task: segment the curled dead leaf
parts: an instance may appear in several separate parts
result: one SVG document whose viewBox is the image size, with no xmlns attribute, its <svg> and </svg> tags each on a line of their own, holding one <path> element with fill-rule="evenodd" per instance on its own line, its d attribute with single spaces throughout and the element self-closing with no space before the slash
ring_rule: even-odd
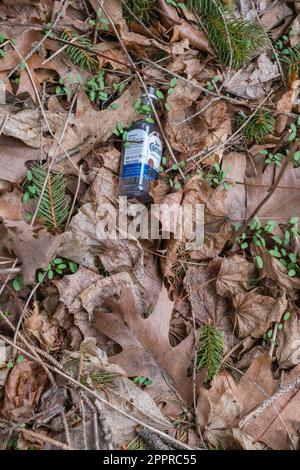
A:
<svg viewBox="0 0 300 470">
<path fill-rule="evenodd" d="M 1 411 L 1 414 L 8 419 L 15 421 L 24 420 L 33 416 L 35 409 L 38 404 L 47 379 L 46 371 L 37 363 L 24 358 L 23 361 L 14 365 L 6 382 L 4 392 L 4 399 Z"/>
</svg>

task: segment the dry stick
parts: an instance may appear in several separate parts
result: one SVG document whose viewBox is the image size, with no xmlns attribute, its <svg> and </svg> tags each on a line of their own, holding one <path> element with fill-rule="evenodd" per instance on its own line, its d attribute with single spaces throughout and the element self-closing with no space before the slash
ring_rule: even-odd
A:
<svg viewBox="0 0 300 470">
<path fill-rule="evenodd" d="M 66 417 L 66 415 L 64 411 L 60 412 L 61 416 L 65 432 L 66 439 L 69 449 L 72 449 L 72 446 L 70 433 L 68 423 Z"/>
<path fill-rule="evenodd" d="M 48 365 L 49 369 L 56 373 L 68 381 L 84 390 L 94 398 L 97 400 L 99 400 L 106 405 L 132 421 L 145 427 L 161 436 L 185 449 L 194 450 L 191 447 L 178 441 L 164 432 L 148 424 L 137 418 L 130 415 L 117 406 L 111 403 L 107 400 L 99 395 L 95 392 L 66 373 L 54 366 Z M 35 361 L 37 360 L 35 357 L 23 348 L 16 344 L 16 348 L 24 355 Z M 9 345 L 14 346 L 13 342 L 9 339 L 2 335 L 0 335 L 0 339 Z"/>
<path fill-rule="evenodd" d="M 268 355 L 272 358 L 276 341 L 277 334 L 278 330 L 278 322 L 276 322 L 274 328 L 271 341 L 270 347 Z"/>
<path fill-rule="evenodd" d="M 178 162 L 174 154 L 171 146 L 165 134 L 163 127 L 159 118 L 157 112 L 149 95 L 147 88 L 141 75 L 139 71 L 135 68 L 136 73 L 139 79 L 147 97 L 149 101 L 154 115 L 158 125 L 160 129 L 161 134 L 165 142 L 167 148 L 174 162 L 178 165 Z M 126 56 L 132 65 L 134 67 L 135 67 L 134 63 L 131 58 L 131 57 L 126 48 L 117 30 L 111 17 L 103 5 L 100 5 L 99 0 L 98 1 L 100 6 L 104 12 L 111 25 L 122 48 Z M 185 176 L 180 166 L 178 166 L 181 177 L 185 180 Z"/>
<path fill-rule="evenodd" d="M 295 380 L 284 386 L 277 392 L 273 395 L 265 400 L 257 407 L 246 415 L 242 419 L 239 423 L 239 428 L 243 428 L 252 422 L 257 416 L 263 412 L 270 406 L 274 406 L 274 402 L 275 402 L 287 393 L 300 387 L 300 378 L 295 379 Z"/>
<path fill-rule="evenodd" d="M 196 320 L 194 308 L 194 299 L 192 295 L 191 283 L 190 280 L 188 272 L 185 269 L 183 265 L 183 268 L 185 271 L 187 278 L 189 294 L 189 298 L 191 307 L 193 327 L 195 347 L 194 355 L 193 374 L 193 398 L 194 412 L 195 418 L 197 415 L 197 407 L 196 386 L 196 378 L 197 356 L 197 345 L 198 339 L 197 335 Z M 200 427 L 199 424 L 197 427 L 198 433 L 201 439 L 202 443 L 205 449 L 206 448 Z"/>
<path fill-rule="evenodd" d="M 22 428 L 17 428 L 16 430 L 20 432 L 21 432 L 29 437 L 43 441 L 54 446 L 63 450 L 72 450 L 69 446 L 62 443 L 54 439 L 42 434 L 29 430 Z"/>
<path fill-rule="evenodd" d="M 82 400 L 89 408 L 92 414 L 93 426 L 94 435 L 95 443 L 96 450 L 100 450 L 99 447 L 99 437 L 98 426 L 97 413 L 97 409 L 94 403 L 88 398 L 84 392 L 80 391 L 80 395 Z"/>
<path fill-rule="evenodd" d="M 66 231 L 70 222 L 72 215 L 76 202 L 80 186 L 82 169 L 82 165 L 80 165 L 79 170 L 77 185 L 73 200 L 72 205 L 70 209 L 69 214 L 65 227 L 65 231 Z"/>
<path fill-rule="evenodd" d="M 230 364 L 230 368 L 236 371 L 246 378 L 249 382 L 256 386 L 267 399 L 267 400 L 270 398 L 263 388 L 256 381 L 246 375 L 248 374 L 241 371 L 241 370 L 237 368 Z M 282 417 L 280 412 L 272 401 L 271 405 L 281 422 L 289 438 L 293 448 L 295 451 L 293 441 L 289 431 Z"/>
<path fill-rule="evenodd" d="M 277 177 L 273 185 L 270 190 L 257 206 L 250 216 L 246 219 L 244 223 L 240 228 L 234 235 L 234 238 L 238 238 L 242 234 L 249 223 L 258 213 L 265 204 L 271 197 L 277 188 L 286 169 L 300 143 L 300 138 L 298 138 L 293 144 L 289 152 L 289 154 L 284 161 L 281 167 Z"/>
<path fill-rule="evenodd" d="M 7 114 L 6 115 L 1 125 L 0 130 L 0 136 L 2 135 L 2 131 L 3 132 L 6 125 L 7 121 L 9 117 L 9 113 Z"/>
<path fill-rule="evenodd" d="M 84 446 L 85 450 L 88 450 L 87 436 L 86 429 L 86 417 L 85 406 L 84 402 L 82 398 L 80 398 L 80 403 L 79 401 L 81 411 L 82 419 L 83 436 Z"/>
</svg>

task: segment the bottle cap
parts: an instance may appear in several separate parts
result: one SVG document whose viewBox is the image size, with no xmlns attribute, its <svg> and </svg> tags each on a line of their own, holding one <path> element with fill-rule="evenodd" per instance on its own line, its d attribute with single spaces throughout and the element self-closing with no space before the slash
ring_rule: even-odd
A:
<svg viewBox="0 0 300 470">
<path fill-rule="evenodd" d="M 158 97 L 156 95 L 156 88 L 153 86 L 149 85 L 147 86 L 147 90 L 149 97 L 153 100 L 158 101 Z M 144 100 L 148 100 L 148 95 L 147 97 L 146 93 L 143 93 L 142 97 Z"/>
</svg>

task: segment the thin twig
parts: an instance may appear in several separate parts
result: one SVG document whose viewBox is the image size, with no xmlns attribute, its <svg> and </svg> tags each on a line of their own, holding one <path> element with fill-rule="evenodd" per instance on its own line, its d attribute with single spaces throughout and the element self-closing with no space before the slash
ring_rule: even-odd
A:
<svg viewBox="0 0 300 470">
<path fill-rule="evenodd" d="M 132 421 L 145 427 L 174 443 L 185 449 L 192 450 L 192 448 L 185 444 L 170 436 L 164 432 L 142 421 L 142 420 L 131 415 L 112 403 L 111 403 L 100 395 L 90 389 L 84 384 L 79 382 L 71 376 L 59 369 L 51 365 L 48 365 L 49 369 L 56 373 L 74 385 L 86 391 L 90 395 L 97 400 L 99 400 L 106 405 Z M 16 348 L 25 356 L 35 361 L 38 359 L 23 348 L 16 344 Z M 9 345 L 14 346 L 13 342 L 8 338 L 0 334 L 0 339 Z"/>
<path fill-rule="evenodd" d="M 71 219 L 76 202 L 80 186 L 82 169 L 82 165 L 79 166 L 79 171 L 78 176 L 77 185 L 73 200 L 72 205 L 70 209 L 67 221 L 65 225 L 65 231 L 67 230 Z"/>
<path fill-rule="evenodd" d="M 275 344 L 276 344 L 276 340 L 278 329 L 278 322 L 276 322 L 274 328 L 272 336 L 271 341 L 269 352 L 269 357 L 271 357 L 272 358 L 274 350 Z"/>
<path fill-rule="evenodd" d="M 257 416 L 263 412 L 269 407 L 274 405 L 274 403 L 287 393 L 297 389 L 300 387 L 300 378 L 298 378 L 293 381 L 289 383 L 281 388 L 273 395 L 265 400 L 257 407 L 246 415 L 242 419 L 239 423 L 239 428 L 243 428 L 251 423 Z"/>
</svg>

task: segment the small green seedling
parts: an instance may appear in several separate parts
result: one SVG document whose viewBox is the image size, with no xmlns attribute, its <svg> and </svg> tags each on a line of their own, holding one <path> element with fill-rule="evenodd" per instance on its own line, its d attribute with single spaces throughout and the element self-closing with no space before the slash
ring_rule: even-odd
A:
<svg viewBox="0 0 300 470">
<path fill-rule="evenodd" d="M 72 86 L 73 82 L 72 78 L 69 77 L 65 80 L 62 78 L 59 79 L 59 85 L 56 86 L 55 92 L 56 96 L 65 96 L 70 97 L 72 94 L 72 89 L 71 84 Z"/>
<path fill-rule="evenodd" d="M 117 124 L 117 128 L 113 129 L 113 134 L 122 139 L 123 143 L 123 147 L 127 147 L 130 145 L 128 141 L 127 143 L 128 133 L 128 131 L 124 129 L 122 122 L 118 122 Z M 130 127 L 130 126 L 131 125 L 127 126 Z"/>
<path fill-rule="evenodd" d="M 105 72 L 104 70 L 100 70 L 97 75 L 92 77 L 87 81 L 85 86 L 84 88 L 89 97 L 92 102 L 99 101 L 104 101 L 104 102 L 108 100 L 108 95 L 106 91 L 104 90 L 106 89 L 105 84 Z"/>
<path fill-rule="evenodd" d="M 274 232 L 277 222 L 270 220 L 263 226 L 258 216 L 255 216 L 247 230 L 236 240 L 240 244 L 241 249 L 246 250 L 249 246 L 250 239 L 254 244 L 254 245 L 262 249 L 264 253 L 268 254 L 275 258 L 287 269 L 287 273 L 289 277 L 296 277 L 300 272 L 300 267 L 299 256 L 297 255 L 289 249 L 292 241 L 295 241 L 299 239 L 299 233 L 298 228 L 299 218 L 295 217 L 291 218 L 284 231 L 283 237 L 278 236 Z M 262 269 L 264 265 L 263 259 L 259 254 L 255 258 L 259 269 Z"/>
<path fill-rule="evenodd" d="M 210 91 L 214 91 L 216 90 L 216 86 L 215 84 L 220 81 L 221 81 L 221 77 L 217 75 L 212 78 L 212 79 L 207 81 L 205 85 L 206 90 L 210 92 Z M 206 93 L 207 95 L 210 93 Z"/>
<path fill-rule="evenodd" d="M 56 274 L 61 277 L 67 274 L 76 273 L 78 269 L 78 265 L 75 262 L 66 260 L 60 258 L 56 258 L 50 262 L 47 267 L 37 273 L 37 279 L 39 283 L 43 283 L 46 278 L 52 280 Z"/>
<path fill-rule="evenodd" d="M 152 384 L 153 382 L 152 380 L 146 377 L 142 376 L 139 376 L 132 378 L 132 382 L 141 387 L 145 387 Z"/>
<path fill-rule="evenodd" d="M 22 289 L 22 280 L 21 276 L 17 276 L 13 279 L 13 283 L 12 284 L 15 291 L 18 292 Z"/>
<path fill-rule="evenodd" d="M 285 158 L 285 155 L 281 153 L 278 153 L 274 154 L 270 153 L 266 150 L 261 150 L 259 154 L 266 155 L 265 162 L 268 165 L 273 163 L 277 166 L 280 167 L 283 159 Z"/>
<path fill-rule="evenodd" d="M 222 185 L 226 191 L 227 191 L 230 187 L 236 183 L 233 182 L 228 183 L 227 172 L 230 168 L 228 165 L 227 170 L 227 171 L 221 169 L 221 167 L 219 163 L 215 163 L 214 166 L 214 172 L 209 172 L 206 176 L 212 188 L 216 188 L 217 186 Z"/>
</svg>

